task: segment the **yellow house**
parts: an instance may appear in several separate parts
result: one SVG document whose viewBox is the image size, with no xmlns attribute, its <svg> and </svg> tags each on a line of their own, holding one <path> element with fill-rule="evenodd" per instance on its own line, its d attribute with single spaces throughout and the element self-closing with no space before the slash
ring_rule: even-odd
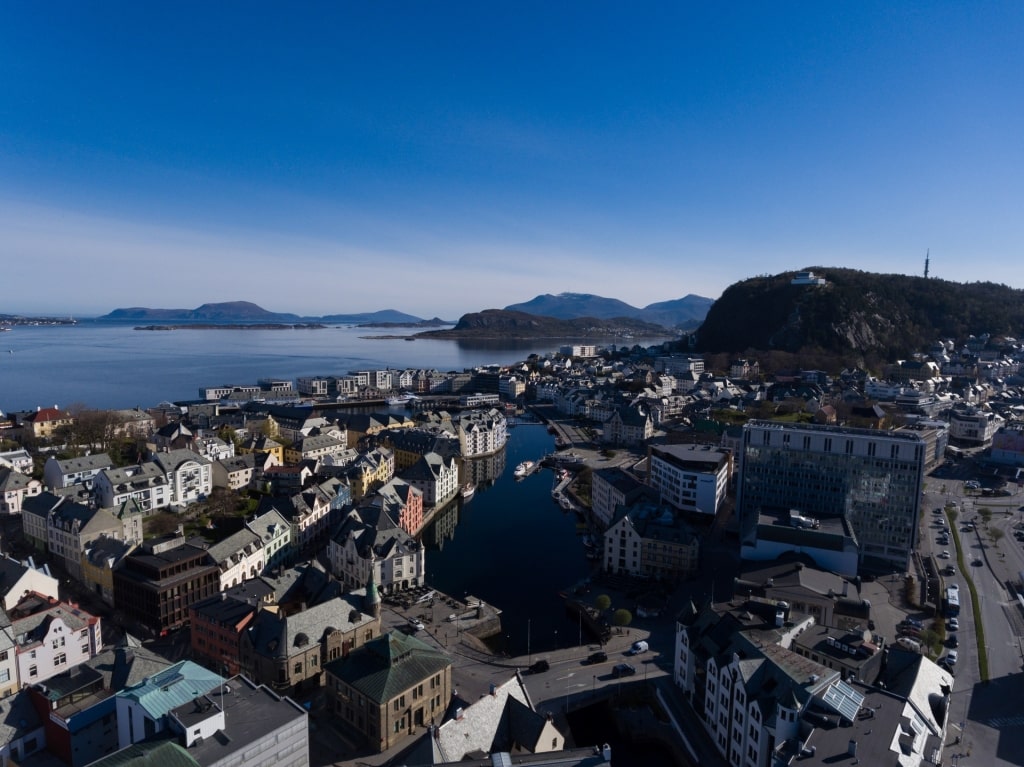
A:
<svg viewBox="0 0 1024 767">
<path fill-rule="evenodd" d="M 75 421 L 74 417 L 69 413 L 60 411 L 56 406 L 52 408 L 37 408 L 36 412 L 25 417 L 24 421 L 26 426 L 30 428 L 35 438 L 40 439 L 50 439 L 62 427 L 73 425 Z"/>
<path fill-rule="evenodd" d="M 395 468 L 395 458 L 393 452 L 386 448 L 381 447 L 360 456 L 352 465 L 346 475 L 350 483 L 352 500 L 357 501 L 393 479 Z"/>
<path fill-rule="evenodd" d="M 248 437 L 238 448 L 236 452 L 240 455 L 252 453 L 268 453 L 274 456 L 280 466 L 285 463 L 285 450 L 282 444 L 263 434 L 259 434 Z"/>
<path fill-rule="evenodd" d="M 89 541 L 81 556 L 81 561 L 83 582 L 88 589 L 110 605 L 114 605 L 113 568 L 118 563 L 137 546 L 133 543 L 129 543 L 105 536 Z"/>
</svg>

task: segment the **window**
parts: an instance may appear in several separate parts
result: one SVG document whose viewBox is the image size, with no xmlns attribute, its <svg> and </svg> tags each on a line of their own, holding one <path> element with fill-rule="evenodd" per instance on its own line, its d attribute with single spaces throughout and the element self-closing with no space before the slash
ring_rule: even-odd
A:
<svg viewBox="0 0 1024 767">
<path fill-rule="evenodd" d="M 302 662 L 298 662 L 294 664 L 293 674 L 301 674 L 302 672 Z"/>
<path fill-rule="evenodd" d="M 38 676 L 38 671 L 37 666 L 33 664 L 28 669 L 30 677 L 34 677 Z"/>
<path fill-rule="evenodd" d="M 54 666 L 58 666 L 66 663 L 67 661 L 66 654 L 62 652 L 54 656 L 53 662 Z"/>
</svg>

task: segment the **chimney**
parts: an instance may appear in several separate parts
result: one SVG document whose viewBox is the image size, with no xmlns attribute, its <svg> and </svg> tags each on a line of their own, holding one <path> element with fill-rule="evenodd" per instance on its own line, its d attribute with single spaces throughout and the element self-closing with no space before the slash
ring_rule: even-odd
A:
<svg viewBox="0 0 1024 767">
<path fill-rule="evenodd" d="M 848 594 L 849 581 L 848 583 L 848 581 L 844 579 L 843 582 L 842 596 L 847 598 Z"/>
<path fill-rule="evenodd" d="M 455 711 L 455 720 L 462 720 L 464 716 L 464 709 L 461 707 L 457 707 Z"/>
<path fill-rule="evenodd" d="M 850 739 L 847 752 L 849 757 L 856 757 L 857 753 L 857 741 L 854 739 Z"/>
<path fill-rule="evenodd" d="M 490 695 L 493 697 L 497 696 L 496 695 L 496 687 L 493 683 L 491 684 L 490 685 Z"/>
<path fill-rule="evenodd" d="M 602 747 L 602 757 L 604 762 L 609 763 L 611 762 L 611 748 L 609 744 L 605 743 Z"/>
</svg>

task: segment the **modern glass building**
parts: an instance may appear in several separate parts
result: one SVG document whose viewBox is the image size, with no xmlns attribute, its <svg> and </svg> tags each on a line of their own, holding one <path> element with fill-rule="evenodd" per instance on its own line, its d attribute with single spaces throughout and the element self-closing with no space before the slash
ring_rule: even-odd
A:
<svg viewBox="0 0 1024 767">
<path fill-rule="evenodd" d="M 758 529 L 766 515 L 778 518 L 792 510 L 812 519 L 842 518 L 857 544 L 859 569 L 870 572 L 907 571 L 914 550 L 923 484 L 926 443 L 917 433 L 758 421 L 750 421 L 744 428 L 739 474 L 737 508 L 742 548 L 757 546 Z"/>
</svg>

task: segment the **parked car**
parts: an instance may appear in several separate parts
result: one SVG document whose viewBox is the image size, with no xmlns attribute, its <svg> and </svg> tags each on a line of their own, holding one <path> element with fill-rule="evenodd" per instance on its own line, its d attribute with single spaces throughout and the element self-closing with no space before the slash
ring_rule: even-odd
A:
<svg viewBox="0 0 1024 767">
<path fill-rule="evenodd" d="M 951 666 L 956 664 L 958 659 L 958 652 L 955 648 L 949 651 L 945 657 L 946 664 Z"/>
<path fill-rule="evenodd" d="M 414 618 L 410 618 L 408 622 L 409 622 L 410 627 L 416 631 L 420 631 L 425 629 L 425 624 L 421 620 Z"/>
<path fill-rule="evenodd" d="M 958 617 L 950 617 L 948 623 L 948 629 L 951 631 L 958 631 L 959 627 Z"/>
<path fill-rule="evenodd" d="M 943 550 L 940 555 L 941 558 L 946 559 L 950 559 L 950 552 L 947 550 Z"/>
<path fill-rule="evenodd" d="M 529 672 L 534 674 L 548 671 L 550 668 L 550 663 L 546 660 L 542 659 L 534 662 L 529 668 Z"/>
<path fill-rule="evenodd" d="M 648 651 L 649 645 L 647 641 L 640 640 L 633 643 L 630 649 L 627 653 L 629 655 L 637 655 Z"/>
<path fill-rule="evenodd" d="M 598 651 L 589 655 L 586 661 L 587 664 L 595 664 L 607 661 L 608 659 L 607 653 L 602 651 Z"/>
<path fill-rule="evenodd" d="M 947 647 L 954 648 L 958 648 L 958 639 L 957 634 L 949 634 L 946 643 Z"/>
<path fill-rule="evenodd" d="M 613 669 L 613 676 L 620 677 L 634 675 L 636 672 L 636 668 L 632 665 L 625 663 L 619 663 Z"/>
</svg>

